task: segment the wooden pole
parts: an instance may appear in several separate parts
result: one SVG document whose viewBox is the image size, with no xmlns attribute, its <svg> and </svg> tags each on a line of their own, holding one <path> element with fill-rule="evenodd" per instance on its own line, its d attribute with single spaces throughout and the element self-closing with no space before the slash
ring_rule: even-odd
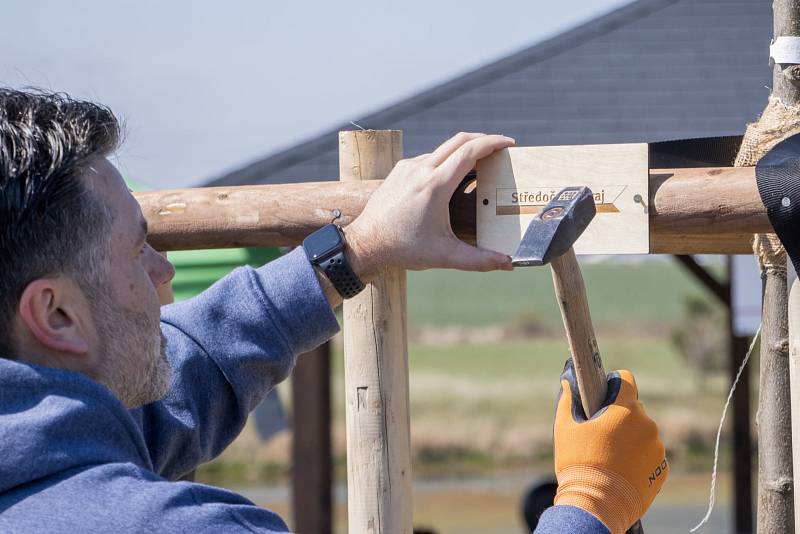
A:
<svg viewBox="0 0 800 534">
<path fill-rule="evenodd" d="M 149 241 L 160 250 L 176 250 L 260 246 L 296 246 L 311 232 L 332 220 L 334 209 L 341 212 L 339 223 L 345 226 L 359 214 L 380 181 L 370 180 L 214 188 L 203 188 L 135 193 L 150 228 Z M 756 188 L 754 168 L 718 168 L 654 169 L 650 175 L 650 248 L 652 253 L 692 254 L 699 253 L 751 253 L 752 233 L 772 231 Z M 450 202 L 451 224 L 457 236 L 469 243 L 475 243 L 476 193 L 473 188 L 468 194 L 461 188 Z M 382 172 L 374 178 L 386 177 Z"/>
<path fill-rule="evenodd" d="M 800 526 L 800 486 L 792 474 L 800 469 L 800 293 L 796 273 L 791 269 L 793 276 L 788 279 L 787 316 L 789 344 L 789 375 L 791 386 L 791 426 L 792 462 L 788 469 L 783 469 L 792 479 L 790 490 L 793 490 L 794 524 Z M 797 131 L 800 100 L 800 65 L 795 64 L 789 65 L 773 64 L 773 89 L 772 96 L 782 108 L 791 112 L 787 121 L 793 125 L 793 133 Z M 800 3 L 796 0 L 773 0 L 774 22 L 774 37 L 787 36 L 800 36 Z"/>
<path fill-rule="evenodd" d="M 292 506 L 295 532 L 299 534 L 330 534 L 332 530 L 332 460 L 330 426 L 330 343 L 325 343 L 316 349 L 299 357 L 292 374 L 293 437 L 292 442 Z"/>
<path fill-rule="evenodd" d="M 792 447 L 792 462 L 793 472 L 800 472 L 800 452 L 795 444 L 800 444 L 800 285 L 796 272 L 789 264 L 789 271 L 788 282 L 789 287 L 788 304 L 789 342 L 789 375 L 791 395 L 791 411 L 792 423 L 791 427 Z M 794 517 L 795 525 L 800 524 L 800 503 L 797 498 L 800 493 L 797 479 L 793 477 L 794 503 Z"/>
<path fill-rule="evenodd" d="M 789 65 L 773 64 L 773 85 L 772 96 L 785 105 L 796 106 L 800 101 L 800 92 L 798 88 L 800 84 L 800 65 L 794 64 Z M 800 36 L 800 3 L 796 0 L 773 0 L 773 20 L 774 38 L 776 39 L 782 36 Z"/>
<path fill-rule="evenodd" d="M 749 368 L 746 368 L 740 377 L 738 386 L 732 399 L 732 434 L 731 438 L 733 453 L 731 458 L 733 477 L 732 485 L 733 507 L 732 511 L 734 532 L 739 533 L 751 533 L 753 529 L 753 449 L 752 445 L 750 401 L 751 387 Z M 729 331 L 728 341 L 729 363 L 729 380 L 733 382 L 749 347 L 750 338 L 738 336 Z"/>
<path fill-rule="evenodd" d="M 759 391 L 758 424 L 759 459 L 757 533 L 782 533 L 794 531 L 794 498 L 790 378 L 788 339 L 787 257 L 778 239 L 772 234 L 755 235 L 754 249 L 762 269 L 763 287 L 762 327 Z M 758 121 L 748 126 L 735 165 L 740 166 L 752 166 L 776 144 L 787 137 L 800 131 L 800 75 L 800 65 L 773 64 L 773 91 Z M 800 36 L 800 3 L 796 0 L 773 0 L 774 40 L 786 36 Z"/>
<path fill-rule="evenodd" d="M 751 393 L 750 366 L 741 373 L 738 386 L 732 398 L 732 435 L 733 507 L 734 533 L 751 533 L 753 529 L 753 503 L 752 499 L 753 487 L 752 477 L 753 451 L 752 445 L 750 397 Z M 727 302 L 726 306 L 728 326 L 729 379 L 733 383 L 749 347 L 750 338 L 735 335 L 733 325 L 732 295 L 733 265 L 732 257 L 726 257 L 728 277 L 728 283 L 726 284 Z"/>
<path fill-rule="evenodd" d="M 391 270 L 384 273 L 357 296 L 343 302 L 344 334 L 348 485 L 348 524 L 350 533 L 412 533 L 411 484 L 411 463 L 406 322 L 406 271 Z M 339 133 L 340 179 L 344 181 L 383 179 L 402 156 L 402 139 L 400 131 L 351 131 Z"/>
<path fill-rule="evenodd" d="M 791 430 L 791 407 L 787 340 L 788 334 L 786 266 L 786 253 L 780 253 L 773 256 L 774 263 L 762 262 L 763 297 L 760 363 L 759 398 L 757 419 L 758 437 L 758 492 L 757 533 L 781 533 L 794 532 Z"/>
</svg>

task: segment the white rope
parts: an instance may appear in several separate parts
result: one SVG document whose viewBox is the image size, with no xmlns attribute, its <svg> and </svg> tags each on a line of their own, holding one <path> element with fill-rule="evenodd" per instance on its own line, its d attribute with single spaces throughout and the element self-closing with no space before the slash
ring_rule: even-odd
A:
<svg viewBox="0 0 800 534">
<path fill-rule="evenodd" d="M 688 532 L 692 533 L 696 531 L 708 521 L 712 512 L 715 502 L 715 490 L 717 474 L 717 468 L 719 456 L 719 447 L 721 434 L 723 425 L 730 402 L 740 379 L 740 377 L 748 362 L 761 331 L 762 325 L 760 324 L 754 336 L 743 361 L 739 368 L 732 385 L 723 409 L 717 433 L 716 438 L 713 466 L 709 496 L 709 507 L 703 519 L 693 528 Z"/>
</svg>

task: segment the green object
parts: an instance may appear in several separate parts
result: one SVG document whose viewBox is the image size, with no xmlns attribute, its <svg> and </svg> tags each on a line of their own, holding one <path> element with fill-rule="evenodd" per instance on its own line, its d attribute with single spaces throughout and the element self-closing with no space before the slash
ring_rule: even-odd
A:
<svg viewBox="0 0 800 534">
<path fill-rule="evenodd" d="M 244 265 L 258 267 L 280 256 L 280 251 L 276 248 L 234 248 L 230 249 L 222 249 L 168 252 L 168 258 L 175 267 L 176 273 L 172 283 L 175 301 L 185 300 L 198 294 L 237 267 Z M 145 191 L 151 189 L 145 184 L 126 178 L 127 185 L 133 191 Z"/>
<path fill-rule="evenodd" d="M 129 178 L 124 178 L 127 185 L 130 190 L 136 192 L 146 191 L 152 189 L 150 187 L 140 182 L 133 180 Z"/>
<path fill-rule="evenodd" d="M 280 256 L 280 251 L 276 248 L 237 248 L 233 249 L 199 250 L 191 251 L 177 251 L 168 253 L 168 257 L 175 267 L 176 273 L 172 283 L 174 296 L 176 301 L 188 299 L 198 294 L 237 267 L 244 265 L 258 267 Z"/>
</svg>

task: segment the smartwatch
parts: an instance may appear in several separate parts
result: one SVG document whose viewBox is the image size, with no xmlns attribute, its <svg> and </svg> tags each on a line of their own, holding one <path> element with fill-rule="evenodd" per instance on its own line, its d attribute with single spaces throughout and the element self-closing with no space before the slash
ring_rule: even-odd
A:
<svg viewBox="0 0 800 534">
<path fill-rule="evenodd" d="M 353 297 L 364 289 L 365 285 L 352 270 L 344 254 L 344 236 L 340 227 L 335 224 L 327 224 L 304 239 L 302 246 L 311 264 L 321 268 L 339 294 L 345 299 Z"/>
</svg>

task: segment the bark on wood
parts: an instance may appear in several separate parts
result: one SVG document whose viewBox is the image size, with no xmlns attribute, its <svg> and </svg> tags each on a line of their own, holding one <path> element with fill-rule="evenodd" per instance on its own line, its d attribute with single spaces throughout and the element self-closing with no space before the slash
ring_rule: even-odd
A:
<svg viewBox="0 0 800 534">
<path fill-rule="evenodd" d="M 763 287 L 762 327 L 758 420 L 759 463 L 757 529 L 759 533 L 776 533 L 794 532 L 794 490 L 792 456 L 791 400 L 788 346 L 788 293 L 786 271 L 786 255 L 777 239 L 772 235 L 758 235 L 755 239 L 755 247 L 762 267 Z M 796 71 L 797 66 L 784 66 L 776 64 L 773 69 L 773 92 L 759 120 L 748 126 L 735 165 L 753 165 L 776 143 L 800 130 L 800 109 L 794 107 L 799 99 Z M 800 35 L 798 23 L 800 4 L 795 0 L 775 0 L 773 4 L 774 16 L 774 37 Z"/>
<path fill-rule="evenodd" d="M 330 534 L 332 530 L 332 460 L 330 426 L 330 343 L 326 343 L 312 351 L 299 356 L 292 374 L 292 425 L 293 429 L 292 450 L 292 508 L 294 523 L 293 532 L 300 534 Z"/>
<path fill-rule="evenodd" d="M 772 96 L 785 106 L 797 106 L 800 102 L 800 66 L 796 65 L 786 66 L 775 64 L 773 68 L 773 91 Z M 774 38 L 784 35 L 789 36 L 800 36 L 800 3 L 796 0 L 775 0 L 773 4 L 774 18 Z M 792 284 L 792 293 L 789 298 L 794 302 L 794 308 L 789 326 L 790 334 L 794 339 L 800 339 L 800 314 L 798 309 L 800 298 L 798 284 L 796 280 Z M 796 380 L 791 395 L 793 399 L 794 417 L 794 433 L 800 434 L 800 393 Z M 795 524 L 800 523 L 800 503 L 796 502 L 800 489 L 795 482 L 792 486 L 794 494 L 794 516 Z M 800 358 L 795 351 L 791 360 L 790 377 L 797 378 L 800 374 Z M 793 448 L 794 468 L 800 467 L 800 440 L 795 436 Z"/>
<path fill-rule="evenodd" d="M 790 286 L 788 300 L 789 346 L 789 374 L 791 397 L 792 437 L 792 444 L 800 444 L 800 326 L 800 283 L 794 271 L 788 282 Z M 793 472 L 800 472 L 800 454 L 793 449 L 792 456 L 792 462 Z M 794 513 L 795 525 L 800 524 L 800 504 L 794 502 Z M 797 482 L 793 486 L 794 496 L 796 501 L 798 493 Z"/>
<path fill-rule="evenodd" d="M 759 458 L 757 532 L 766 534 L 794 532 L 790 383 L 788 353 L 787 289 L 785 263 L 786 255 L 781 253 L 777 267 L 768 268 L 763 277 L 763 293 L 762 332 L 760 358 L 759 405 L 757 417 Z"/>
<path fill-rule="evenodd" d="M 179 250 L 249 246 L 295 246 L 310 233 L 333 219 L 335 208 L 341 211 L 340 224 L 346 225 L 356 217 L 380 181 L 332 182 L 155 191 L 135 194 L 149 223 L 151 244 L 160 250 Z M 751 253 L 752 233 L 772 231 L 757 192 L 753 168 L 653 169 L 650 178 L 650 248 L 652 253 L 692 254 L 699 253 Z M 475 191 L 467 188 L 468 194 L 459 189 L 450 202 L 451 221 L 456 235 L 468 242 L 475 243 Z"/>
<path fill-rule="evenodd" d="M 797 105 L 800 101 L 800 67 L 793 65 L 786 66 L 775 64 L 773 68 L 773 87 L 772 96 L 778 98 L 784 105 Z M 773 13 L 774 37 L 785 36 L 800 36 L 800 2 L 796 0 L 773 0 Z"/>
<path fill-rule="evenodd" d="M 406 322 L 406 271 L 391 270 L 380 277 L 357 296 L 343 302 L 344 332 L 348 485 L 348 524 L 350 533 L 412 533 L 411 495 L 411 463 Z M 402 155 L 401 134 L 396 131 L 340 132 L 340 179 L 359 181 L 385 177 Z"/>
</svg>

